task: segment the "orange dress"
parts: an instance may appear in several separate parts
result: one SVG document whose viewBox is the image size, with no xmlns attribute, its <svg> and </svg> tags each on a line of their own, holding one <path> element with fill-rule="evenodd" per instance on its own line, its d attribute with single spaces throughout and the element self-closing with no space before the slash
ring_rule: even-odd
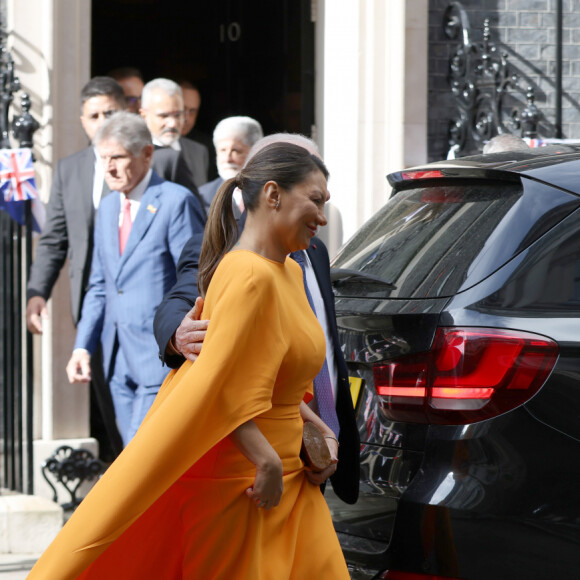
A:
<svg viewBox="0 0 580 580">
<path fill-rule="evenodd" d="M 207 294 L 203 316 L 211 321 L 201 355 L 194 364 L 187 362 L 168 376 L 136 436 L 91 491 L 31 571 L 28 580 L 144 580 L 301 580 L 350 579 L 333 526 L 327 505 L 318 487 L 308 483 L 300 457 L 302 426 L 299 407 L 325 357 L 324 335 L 306 299 L 300 267 L 290 258 L 283 265 L 246 250 L 235 250 L 226 255 L 217 269 Z M 234 429 L 252 418 L 282 459 L 284 491 L 279 506 L 270 510 L 259 509 L 244 493 L 253 484 L 255 468 L 228 438 Z"/>
</svg>

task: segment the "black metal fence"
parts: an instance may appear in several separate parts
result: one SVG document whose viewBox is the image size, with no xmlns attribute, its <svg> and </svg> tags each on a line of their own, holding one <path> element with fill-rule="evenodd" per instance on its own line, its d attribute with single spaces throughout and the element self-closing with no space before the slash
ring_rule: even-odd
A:
<svg viewBox="0 0 580 580">
<path fill-rule="evenodd" d="M 32 214 L 30 201 L 18 201 L 24 209 L 24 223 L 20 224 L 13 220 L 6 211 L 0 211 L 0 370 L 0 392 L 1 488 L 32 494 L 33 486 L 33 366 L 32 335 L 24 330 L 24 290 L 32 258 Z M 10 122 L 10 110 L 15 94 L 20 91 L 20 83 L 15 73 L 14 61 L 6 45 L 5 17 L 0 13 L 0 148 L 11 149 L 11 135 L 18 141 L 21 147 L 32 147 L 32 135 L 39 125 L 29 113 L 30 100 L 27 94 L 21 94 L 22 113 Z M 0 8 L 5 9 L 5 4 L 1 1 Z"/>
<path fill-rule="evenodd" d="M 30 228 L 24 227 L 14 221 L 3 210 L 0 214 L 0 265 L 2 280 L 0 288 L 0 317 L 2 329 L 0 340 L 0 423 L 2 474 L 1 488 L 23 492 L 32 493 L 33 482 L 32 477 L 32 403 L 33 399 L 32 384 L 32 337 L 23 330 L 22 291 L 24 280 L 30 264 Z"/>
</svg>

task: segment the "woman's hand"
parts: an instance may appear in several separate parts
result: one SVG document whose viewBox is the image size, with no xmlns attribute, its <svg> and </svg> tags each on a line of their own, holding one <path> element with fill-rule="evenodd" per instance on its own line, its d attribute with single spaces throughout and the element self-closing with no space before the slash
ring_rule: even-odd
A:
<svg viewBox="0 0 580 580">
<path fill-rule="evenodd" d="M 257 507 L 268 509 L 277 506 L 280 502 L 283 490 L 283 466 L 280 457 L 253 421 L 250 420 L 236 428 L 231 435 L 232 440 L 244 456 L 256 466 L 256 474 L 253 486 L 246 490 L 246 495 L 255 502 Z"/>
<path fill-rule="evenodd" d="M 322 420 L 321 418 L 313 412 L 303 400 L 300 405 L 300 412 L 304 421 L 309 421 L 315 424 L 321 430 L 329 449 L 332 461 L 331 465 L 321 471 L 313 471 L 308 469 L 304 472 L 309 482 L 315 485 L 321 485 L 331 476 L 336 472 L 338 460 L 338 441 L 333 432 Z"/>
<path fill-rule="evenodd" d="M 308 480 L 311 483 L 318 486 L 323 484 L 326 480 L 336 472 L 338 460 L 338 441 L 332 436 L 325 436 L 325 440 L 329 448 L 332 462 L 328 467 L 321 471 L 316 471 L 306 470 L 305 473 Z"/>
<path fill-rule="evenodd" d="M 253 487 L 246 489 L 247 496 L 254 501 L 257 507 L 267 509 L 277 506 L 280 502 L 283 490 L 283 474 L 282 463 L 278 457 L 278 461 L 268 462 L 262 466 L 256 466 L 256 475 Z"/>
<path fill-rule="evenodd" d="M 319 486 L 323 484 L 326 480 L 336 472 L 337 466 L 337 460 L 330 465 L 322 471 L 315 471 L 305 470 L 305 474 L 309 482 L 315 485 Z"/>
</svg>

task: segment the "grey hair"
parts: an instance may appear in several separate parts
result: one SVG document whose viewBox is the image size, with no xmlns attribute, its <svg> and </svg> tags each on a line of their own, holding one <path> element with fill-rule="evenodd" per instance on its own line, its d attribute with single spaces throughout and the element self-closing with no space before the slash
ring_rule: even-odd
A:
<svg viewBox="0 0 580 580">
<path fill-rule="evenodd" d="M 160 89 L 170 96 L 178 95 L 183 99 L 183 93 L 180 86 L 172 80 L 164 78 L 156 78 L 145 84 L 143 88 L 141 98 L 142 108 L 146 109 L 149 104 L 153 91 Z"/>
<path fill-rule="evenodd" d="M 260 139 L 263 137 L 263 131 L 259 122 L 252 118 L 247 116 L 233 116 L 222 119 L 216 126 L 213 133 L 213 142 L 216 147 L 218 142 L 223 139 L 236 137 L 240 137 L 245 144 L 251 147 Z"/>
<path fill-rule="evenodd" d="M 484 154 L 518 150 L 529 150 L 529 147 L 525 141 L 519 136 L 509 133 L 504 133 L 495 136 L 485 144 L 482 151 Z"/>
<path fill-rule="evenodd" d="M 104 122 L 97 132 L 94 139 L 94 143 L 97 147 L 101 141 L 108 140 L 112 140 L 116 142 L 134 156 L 139 156 L 145 147 L 152 144 L 152 138 L 144 119 L 138 115 L 123 111 L 115 113 Z"/>
<path fill-rule="evenodd" d="M 249 152 L 246 160 L 246 164 L 254 155 L 267 146 L 274 143 L 291 143 L 302 147 L 312 154 L 320 158 L 321 158 L 318 146 L 313 140 L 299 133 L 289 133 L 281 132 L 268 135 L 262 138 L 253 145 Z"/>
</svg>

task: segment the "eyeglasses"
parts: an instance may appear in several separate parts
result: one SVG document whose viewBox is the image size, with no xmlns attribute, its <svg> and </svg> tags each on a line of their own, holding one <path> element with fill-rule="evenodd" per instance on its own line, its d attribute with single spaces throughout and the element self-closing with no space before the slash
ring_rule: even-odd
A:
<svg viewBox="0 0 580 580">
<path fill-rule="evenodd" d="M 134 105 L 140 104 L 141 98 L 140 96 L 126 96 L 125 98 L 127 105 L 132 106 L 136 106 Z"/>
</svg>

